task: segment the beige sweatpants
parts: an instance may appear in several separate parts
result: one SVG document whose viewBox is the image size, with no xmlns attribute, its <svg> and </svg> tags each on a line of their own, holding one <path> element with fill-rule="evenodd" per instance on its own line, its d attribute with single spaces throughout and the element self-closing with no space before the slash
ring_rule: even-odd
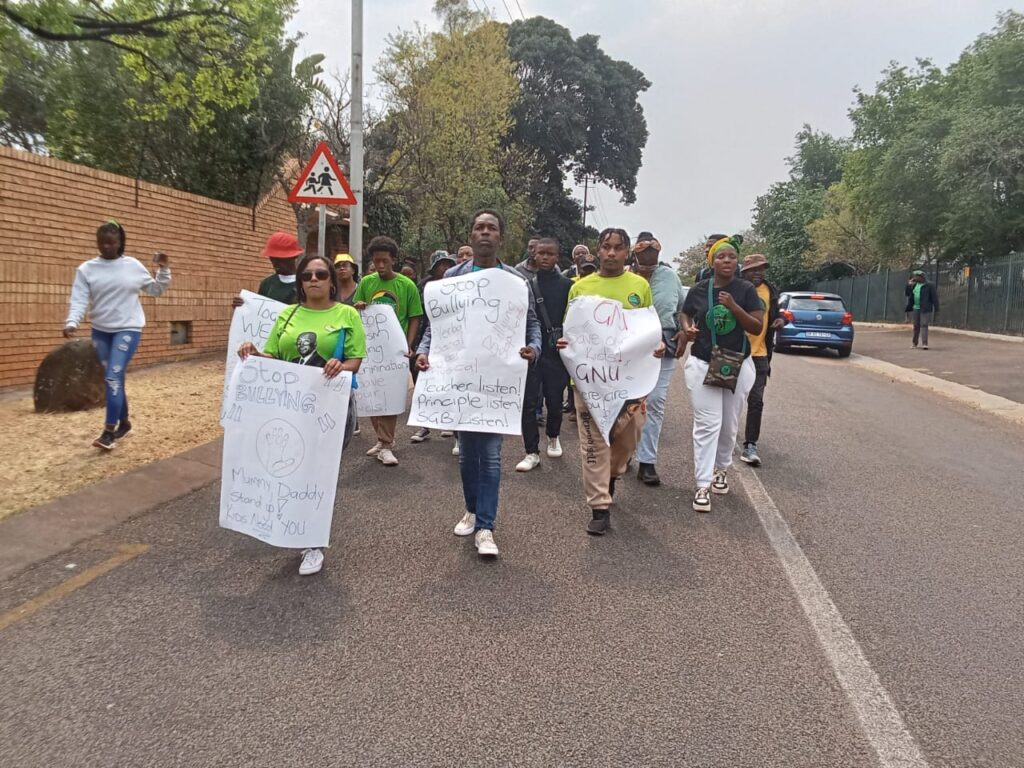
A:
<svg viewBox="0 0 1024 768">
<path fill-rule="evenodd" d="M 395 434 L 398 416 L 396 415 L 385 416 L 371 417 L 371 423 L 378 441 L 385 447 L 390 449 L 395 447 Z"/>
<path fill-rule="evenodd" d="M 575 402 L 582 468 L 582 477 L 588 505 L 593 509 L 607 509 L 612 503 L 609 487 L 611 478 L 621 477 L 626 472 L 628 461 L 635 451 L 646 417 L 644 403 L 634 403 L 628 406 L 618 418 L 610 433 L 611 445 L 606 444 L 597 425 L 593 420 L 582 397 L 576 395 Z"/>
</svg>

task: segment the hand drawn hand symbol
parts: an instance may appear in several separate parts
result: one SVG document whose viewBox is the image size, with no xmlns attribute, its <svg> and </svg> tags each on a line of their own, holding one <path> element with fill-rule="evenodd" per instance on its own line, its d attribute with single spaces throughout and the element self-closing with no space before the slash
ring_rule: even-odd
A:
<svg viewBox="0 0 1024 768">
<path fill-rule="evenodd" d="M 269 466 L 272 473 L 280 472 L 289 469 L 295 462 L 294 457 L 285 458 L 285 453 L 289 439 L 289 435 L 285 432 L 283 428 L 275 428 L 264 435 L 267 445 L 267 454 L 269 458 Z"/>
</svg>

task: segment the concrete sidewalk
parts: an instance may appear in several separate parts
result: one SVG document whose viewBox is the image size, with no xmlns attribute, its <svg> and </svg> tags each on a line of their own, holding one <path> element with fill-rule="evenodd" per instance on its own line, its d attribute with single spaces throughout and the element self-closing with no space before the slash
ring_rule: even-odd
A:
<svg viewBox="0 0 1024 768">
<path fill-rule="evenodd" d="M 110 478 L 69 495 L 9 517 L 0 522 L 0 581 L 127 521 L 217 480 L 220 476 L 222 437 L 170 458 L 159 460 L 119 476 Z"/>
<path fill-rule="evenodd" d="M 929 350 L 913 349 L 911 343 L 911 330 L 909 326 L 869 327 L 857 325 L 854 346 L 855 353 L 867 356 L 1024 404 L 1024 345 L 1001 340 L 953 333 L 936 328 L 930 329 Z"/>
</svg>

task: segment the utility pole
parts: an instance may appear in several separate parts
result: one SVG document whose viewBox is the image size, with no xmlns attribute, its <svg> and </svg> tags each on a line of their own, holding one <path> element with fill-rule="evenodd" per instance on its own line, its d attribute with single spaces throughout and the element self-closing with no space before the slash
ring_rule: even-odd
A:
<svg viewBox="0 0 1024 768">
<path fill-rule="evenodd" d="M 364 197 L 363 193 L 364 173 L 363 138 L 363 0 L 352 0 L 352 19 L 351 108 L 350 141 L 351 154 L 350 165 L 350 182 L 356 202 L 350 209 L 349 240 L 349 250 L 358 265 L 363 268 L 363 242 Z"/>
<path fill-rule="evenodd" d="M 584 181 L 584 196 L 583 203 L 582 226 L 582 230 L 581 241 L 585 241 L 586 229 L 587 208 L 588 202 L 588 185 L 589 177 L 585 174 Z"/>
</svg>

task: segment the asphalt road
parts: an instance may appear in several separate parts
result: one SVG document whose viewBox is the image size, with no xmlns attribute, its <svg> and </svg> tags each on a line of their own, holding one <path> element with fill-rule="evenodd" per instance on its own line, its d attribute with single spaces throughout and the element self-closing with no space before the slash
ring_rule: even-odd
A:
<svg viewBox="0 0 1024 768">
<path fill-rule="evenodd" d="M 854 351 L 859 354 L 869 356 L 1024 404 L 1024 344 L 971 335 L 952 333 L 933 326 L 930 331 L 930 346 L 928 350 L 911 348 L 912 330 L 910 326 L 871 327 L 858 325 L 855 331 Z"/>
<path fill-rule="evenodd" d="M 370 439 L 367 429 L 344 460 L 333 546 L 319 577 L 299 578 L 296 557 L 217 527 L 217 487 L 204 488 L 0 584 L 0 614 L 108 558 L 120 544 L 148 544 L 151 549 L 0 632 L 0 766 L 18 766 L 874 766 L 883 764 L 833 668 L 740 482 L 707 516 L 689 510 L 692 476 L 689 411 L 680 370 L 674 379 L 660 465 L 665 484 L 650 490 L 630 478 L 618 495 L 609 536 L 588 538 L 574 431 L 567 430 L 566 455 L 522 476 L 511 470 L 522 454 L 519 440 L 506 439 L 497 562 L 478 561 L 471 543 L 450 534 L 462 510 L 456 465 L 447 440 L 399 447 L 400 467 L 388 469 L 360 455 Z M 1024 430 L 947 400 L 819 355 L 778 358 L 768 390 L 760 478 L 929 766 L 1024 766 L 1024 515 Z"/>
</svg>

